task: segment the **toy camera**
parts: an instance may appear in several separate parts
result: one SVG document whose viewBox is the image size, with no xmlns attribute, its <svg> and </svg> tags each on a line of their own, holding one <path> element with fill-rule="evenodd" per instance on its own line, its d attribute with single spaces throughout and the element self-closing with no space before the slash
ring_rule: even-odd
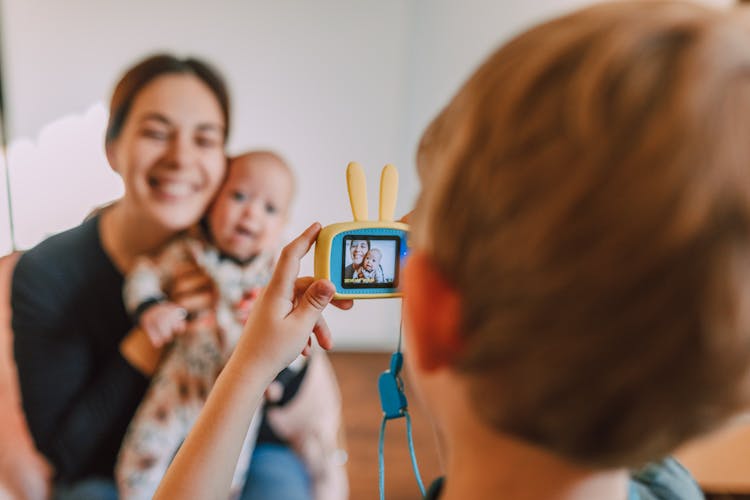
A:
<svg viewBox="0 0 750 500">
<path fill-rule="evenodd" d="M 347 186 L 354 221 L 337 223 L 323 227 L 316 241 L 314 272 L 316 278 L 328 278 L 336 287 L 335 299 L 385 298 L 402 296 L 399 290 L 399 277 L 407 252 L 408 225 L 393 220 L 398 188 L 398 173 L 393 165 L 386 165 L 382 171 L 380 183 L 379 217 L 377 221 L 368 220 L 366 181 L 362 167 L 357 163 L 351 161 L 346 170 Z"/>
</svg>

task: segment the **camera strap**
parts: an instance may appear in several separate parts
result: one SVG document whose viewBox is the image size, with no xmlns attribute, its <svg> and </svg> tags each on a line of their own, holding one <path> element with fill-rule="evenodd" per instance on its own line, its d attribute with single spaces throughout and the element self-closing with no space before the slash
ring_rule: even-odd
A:
<svg viewBox="0 0 750 500">
<path fill-rule="evenodd" d="M 403 356 L 401 352 L 401 344 L 403 321 L 400 327 L 397 351 L 392 354 L 389 368 L 380 375 L 378 381 L 378 387 L 383 415 L 380 430 L 378 456 L 379 460 L 379 486 L 380 500 L 384 500 L 385 496 L 384 438 L 387 421 L 405 417 L 407 438 L 414 473 L 421 495 L 425 496 L 425 489 L 419 471 L 413 444 L 411 420 L 408 410 L 408 403 L 403 388 L 403 381 L 400 374 L 403 363 Z"/>
</svg>

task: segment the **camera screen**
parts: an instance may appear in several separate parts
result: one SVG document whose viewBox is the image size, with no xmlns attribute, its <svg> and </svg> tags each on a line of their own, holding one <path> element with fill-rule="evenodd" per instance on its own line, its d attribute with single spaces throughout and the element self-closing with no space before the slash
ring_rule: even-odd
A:
<svg viewBox="0 0 750 500">
<path fill-rule="evenodd" d="M 400 240 L 399 236 L 380 236 L 348 235 L 343 238 L 343 259 L 342 284 L 343 288 L 394 288 L 398 286 Z"/>
</svg>

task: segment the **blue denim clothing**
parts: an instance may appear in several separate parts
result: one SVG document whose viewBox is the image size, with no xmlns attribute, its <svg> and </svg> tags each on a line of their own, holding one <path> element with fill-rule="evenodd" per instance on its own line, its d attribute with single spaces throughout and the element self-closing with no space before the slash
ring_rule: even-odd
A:
<svg viewBox="0 0 750 500">
<path fill-rule="evenodd" d="M 118 494 L 117 489 L 112 479 L 108 478 L 91 477 L 71 484 L 61 483 L 56 484 L 54 488 L 53 500 L 118 500 Z"/>
<path fill-rule="evenodd" d="M 277 444 L 267 443 L 259 443 L 254 450 L 250 465 L 246 482 L 241 495 L 241 500 L 312 500 L 312 483 L 308 472 L 300 458 L 289 447 Z"/>
<path fill-rule="evenodd" d="M 632 472 L 628 488 L 628 500 L 704 500 L 704 495 L 688 471 L 673 458 L 669 457 L 659 462 L 652 463 L 637 471 Z M 444 478 L 440 477 L 430 487 L 424 498 L 426 500 L 438 500 L 443 486 Z"/>
<path fill-rule="evenodd" d="M 704 495 L 687 470 L 676 460 L 670 457 L 658 462 L 652 463 L 632 474 L 629 486 L 628 500 L 704 500 Z"/>
<path fill-rule="evenodd" d="M 310 477 L 303 463 L 289 447 L 278 444 L 258 444 L 254 451 L 248 471 L 246 483 L 240 496 L 240 500 L 312 500 L 312 485 Z M 59 483 L 54 486 L 53 500 L 118 500 L 117 488 L 111 478 L 92 477 L 71 484 Z"/>
</svg>

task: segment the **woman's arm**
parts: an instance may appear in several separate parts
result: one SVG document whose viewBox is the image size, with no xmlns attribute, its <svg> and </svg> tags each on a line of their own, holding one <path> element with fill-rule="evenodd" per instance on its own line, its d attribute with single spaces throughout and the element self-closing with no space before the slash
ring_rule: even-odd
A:
<svg viewBox="0 0 750 500">
<path fill-rule="evenodd" d="M 51 243 L 43 249 L 31 250 L 22 256 L 15 269 L 12 294 L 14 355 L 17 364 L 24 411 L 36 446 L 53 464 L 58 478 L 74 478 L 87 471 L 103 454 L 103 447 L 113 444 L 120 429 L 122 416 L 132 412 L 146 387 L 147 379 L 140 374 L 115 350 L 100 349 L 101 357 L 93 355 L 93 341 L 83 328 L 87 321 L 78 306 L 80 302 L 78 275 L 68 270 L 72 258 L 61 258 Z M 106 335 L 111 334 L 102 330 L 101 343 L 107 342 Z M 106 310 L 99 315 L 109 317 Z"/>
<path fill-rule="evenodd" d="M 252 310 L 237 348 L 219 377 L 197 422 L 172 463 L 155 496 L 156 499 L 182 498 L 227 498 L 232 476 L 248 426 L 266 388 L 277 374 L 302 351 L 306 351 L 312 331 L 322 348 L 332 347 L 331 335 L 321 313 L 330 301 L 335 291 L 332 283 L 324 280 L 315 281 L 311 278 L 296 279 L 301 258 L 308 252 L 321 227 L 316 222 L 283 250 L 275 271 L 267 288 Z M 336 305 L 345 309 L 351 308 L 351 300 Z"/>
</svg>

